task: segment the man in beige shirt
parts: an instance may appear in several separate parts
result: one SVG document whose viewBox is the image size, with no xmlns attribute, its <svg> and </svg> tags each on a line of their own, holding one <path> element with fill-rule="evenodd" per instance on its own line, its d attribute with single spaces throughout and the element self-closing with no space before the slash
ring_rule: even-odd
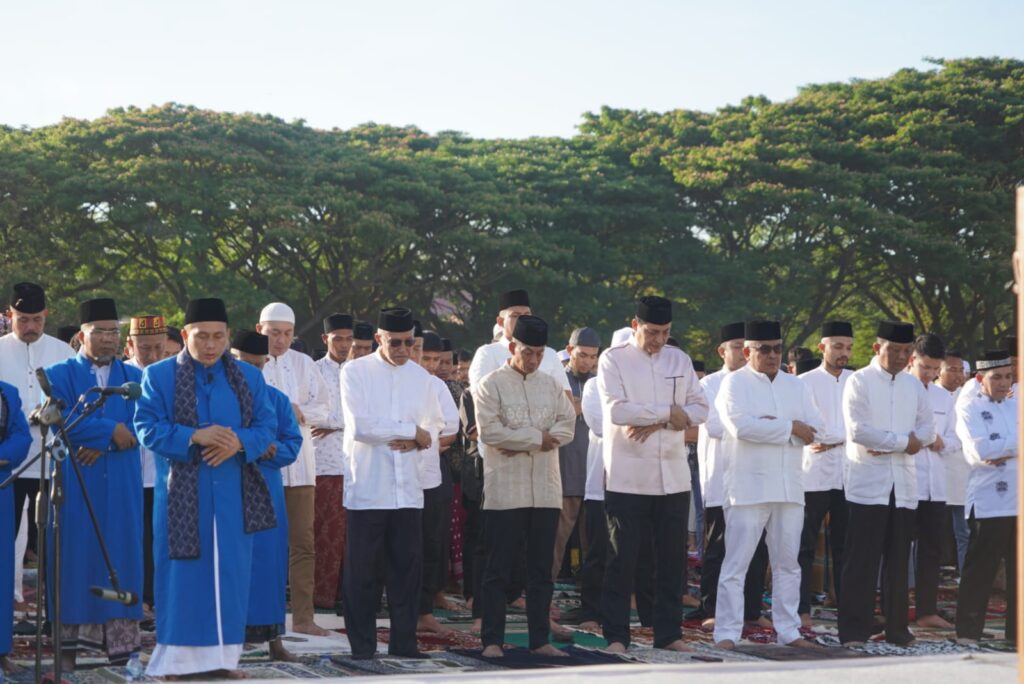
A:
<svg viewBox="0 0 1024 684">
<path fill-rule="evenodd" d="M 484 464 L 484 485 L 483 500 L 486 558 L 481 591 L 483 656 L 501 657 L 504 640 L 506 590 L 513 567 L 517 564 L 525 537 L 527 564 L 527 611 L 530 650 L 539 655 L 564 655 L 549 643 L 549 612 L 553 589 L 551 572 L 555 535 L 563 501 L 557 448 L 573 439 L 576 413 L 558 380 L 539 370 L 547 342 L 548 325 L 536 316 L 519 316 L 509 348 L 512 356 L 505 364 L 482 378 L 475 388 L 475 404 L 480 448 Z"/>
</svg>

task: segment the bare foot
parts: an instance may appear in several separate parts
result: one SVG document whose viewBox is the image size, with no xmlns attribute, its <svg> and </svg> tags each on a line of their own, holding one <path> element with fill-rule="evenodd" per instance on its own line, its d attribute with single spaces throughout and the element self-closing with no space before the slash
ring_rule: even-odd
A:
<svg viewBox="0 0 1024 684">
<path fill-rule="evenodd" d="M 694 650 L 686 644 L 681 638 L 665 646 L 663 650 L 669 650 L 679 652 L 691 652 Z"/>
<path fill-rule="evenodd" d="M 546 644 L 531 651 L 532 654 L 545 656 L 568 657 L 568 655 L 551 644 Z"/>
<path fill-rule="evenodd" d="M 822 646 L 814 642 L 802 638 L 786 643 L 787 646 L 795 648 L 817 650 L 823 649 Z"/>
<path fill-rule="evenodd" d="M 963 646 L 977 646 L 979 641 L 975 639 L 965 638 L 957 638 L 956 641 L 957 644 Z"/>
<path fill-rule="evenodd" d="M 600 630 L 600 625 L 595 621 L 589 620 L 583 622 L 578 625 L 578 629 L 585 631 L 590 631 L 595 632 Z"/>
<path fill-rule="evenodd" d="M 553 620 L 549 620 L 549 628 L 552 636 L 556 641 L 571 642 L 573 637 L 573 631 L 559 624 Z"/>
<path fill-rule="evenodd" d="M 620 642 L 612 642 L 607 646 L 605 650 L 611 653 L 624 654 L 627 650 L 625 645 Z"/>
<path fill-rule="evenodd" d="M 483 657 L 492 658 L 499 658 L 503 657 L 503 650 L 500 646 L 496 645 L 491 645 L 484 648 L 481 654 Z"/>
<path fill-rule="evenodd" d="M 521 597 L 515 600 L 509 604 L 509 607 L 519 610 L 526 610 L 526 602 L 525 598 Z"/>
<path fill-rule="evenodd" d="M 861 648 L 865 646 L 865 642 L 861 641 L 850 641 L 840 644 L 846 648 Z"/>
<path fill-rule="evenodd" d="M 476 635 L 480 635 L 482 628 L 482 618 L 475 618 L 472 622 L 470 629 L 470 633 Z"/>
<path fill-rule="evenodd" d="M 292 632 L 302 634 L 317 636 L 328 636 L 332 633 L 320 627 L 313 622 L 308 623 L 305 623 L 293 625 Z"/>
<path fill-rule="evenodd" d="M 725 650 L 730 650 L 730 651 L 735 649 L 735 644 L 732 640 L 726 639 L 715 644 L 716 647 Z"/>
<path fill-rule="evenodd" d="M 439 635 L 446 636 L 452 633 L 451 629 L 439 623 L 433 614 L 428 613 L 419 616 L 416 627 L 416 632 L 425 632 Z"/>
<path fill-rule="evenodd" d="M 466 606 L 467 610 L 472 611 L 472 610 L 474 603 L 474 599 L 475 598 L 471 597 L 466 600 Z"/>
<path fill-rule="evenodd" d="M 684 593 L 682 603 L 684 607 L 689 608 L 699 608 L 701 604 L 700 600 L 688 593 Z"/>
<path fill-rule="evenodd" d="M 771 620 L 764 616 L 760 616 L 757 620 L 751 621 L 745 623 L 750 626 L 755 626 L 765 628 L 772 628 L 773 624 Z"/>
<path fill-rule="evenodd" d="M 811 618 L 810 614 L 801 614 L 800 617 L 801 622 L 801 626 L 805 628 L 809 628 L 813 626 L 813 622 Z"/>
<path fill-rule="evenodd" d="M 561 616 L 560 614 L 560 610 L 557 606 L 551 605 L 549 608 L 549 617 L 553 620 L 559 620 Z"/>
<path fill-rule="evenodd" d="M 715 617 L 711 617 L 704 620 L 701 624 L 702 629 L 707 630 L 713 629 L 715 626 Z"/>
<path fill-rule="evenodd" d="M 287 650 L 284 646 L 280 638 L 272 640 L 269 644 L 269 651 L 271 659 L 275 661 L 288 662 L 298 662 L 299 658 Z"/>
<path fill-rule="evenodd" d="M 949 622 L 938 615 L 929 615 L 919 617 L 916 621 L 916 625 L 923 628 L 952 629 L 954 626 Z"/>
<path fill-rule="evenodd" d="M 439 592 L 434 598 L 433 607 L 444 610 L 453 611 L 458 610 L 458 606 L 452 602 L 448 601 L 446 596 L 443 592 Z"/>
<path fill-rule="evenodd" d="M 197 679 L 207 679 L 205 678 L 239 680 L 248 678 L 248 675 L 244 671 L 238 670 L 219 669 L 205 673 L 200 673 L 194 676 Z"/>
</svg>

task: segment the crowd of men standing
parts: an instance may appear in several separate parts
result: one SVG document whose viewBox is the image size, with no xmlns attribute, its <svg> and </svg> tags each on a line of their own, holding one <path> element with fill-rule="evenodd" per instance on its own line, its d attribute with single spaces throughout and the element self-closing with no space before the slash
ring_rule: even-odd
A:
<svg viewBox="0 0 1024 684">
<path fill-rule="evenodd" d="M 709 375 L 672 339 L 672 302 L 660 297 L 642 297 L 629 326 L 617 331 L 607 349 L 593 328 L 575 329 L 561 359 L 523 289 L 501 294 L 494 339 L 470 355 L 421 325 L 407 308 L 382 309 L 374 325 L 340 312 L 323 319 L 324 356 L 317 361 L 295 347 L 295 313 L 283 302 L 268 303 L 252 328 L 229 329 L 227 305 L 216 298 L 190 300 L 179 332 L 157 315 L 132 316 L 124 346 L 118 307 L 109 297 L 82 302 L 78 326 L 47 336 L 45 291 L 38 284 L 18 283 L 9 301 L 10 332 L 0 340 L 0 474 L 40 450 L 41 433 L 26 420 L 44 399 L 35 370 L 42 368 L 66 412 L 89 390 L 141 382 L 139 400 L 115 394 L 68 433 L 82 476 L 64 478 L 61 556 L 72 572 L 61 573 L 64 667 L 72 670 L 80 647 L 102 648 L 116 664 L 140 649 L 140 623 L 155 616 L 157 642 L 147 673 L 168 678 L 204 672 L 235 678 L 244 642 L 268 643 L 272 658 L 293 659 L 282 643 L 288 597 L 296 633 L 328 635 L 314 620 L 315 608 L 339 608 L 354 658 L 373 658 L 377 647 L 376 615 L 385 591 L 390 620 L 389 654 L 418 658 L 416 631 L 447 632 L 432 612 L 442 606 L 455 558 L 486 657 L 502 657 L 507 606 L 525 601 L 532 653 L 559 656 L 550 640 L 572 639 L 550 601 L 570 535 L 578 528 L 584 554 L 579 575 L 582 603 L 575 616 L 583 628 L 601 629 L 612 653 L 629 648 L 631 603 L 653 631 L 655 648 L 688 651 L 681 628 L 684 602 L 693 600 L 720 648 L 735 648 L 746 622 L 760 620 L 766 568 L 771 565 L 772 623 L 782 645 L 818 649 L 805 635 L 810 624 L 815 548 L 826 516 L 841 643 L 857 647 L 881 631 L 889 643 L 910 644 L 909 567 L 913 541 L 916 626 L 951 628 L 936 606 L 944 529 L 953 520 L 961 579 L 955 627 L 964 644 L 981 639 L 988 597 L 1001 558 L 1014 578 L 1017 483 L 1016 342 L 981 355 L 965 384 L 963 354 L 903 322 L 879 322 L 868 367 L 850 370 L 854 328 L 846 321 L 828 321 L 820 332 L 821 361 L 784 364 L 781 326 L 771 319 L 731 323 L 719 331 L 722 369 Z M 19 599 L 24 548 L 39 550 L 34 509 L 43 481 L 29 468 L 0 498 L 8 523 L 0 532 L 0 585 L 0 617 Z M 136 606 L 101 600 L 88 590 L 109 580 L 85 506 L 87 493 L 124 589 L 142 595 Z M 697 513 L 702 561 L 700 599 L 685 592 L 689 511 Z M 1009 581 L 1006 633 L 1014 638 L 1015 582 Z M 0 654 L 11 650 L 10 620 L 0 620 Z M 54 598 L 53 568 L 47 563 L 48 599 Z M 874 615 L 881 568 L 881 621 Z"/>
</svg>

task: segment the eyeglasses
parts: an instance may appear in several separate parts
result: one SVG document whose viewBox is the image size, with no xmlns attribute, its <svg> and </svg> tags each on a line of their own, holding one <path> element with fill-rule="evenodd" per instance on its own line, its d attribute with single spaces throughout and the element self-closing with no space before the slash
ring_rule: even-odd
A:
<svg viewBox="0 0 1024 684">
<path fill-rule="evenodd" d="M 782 355 L 783 347 L 782 343 L 777 345 L 761 345 L 752 347 L 750 348 L 761 354 L 773 354 Z"/>
<path fill-rule="evenodd" d="M 414 347 L 416 342 L 415 338 L 408 338 L 406 339 L 389 339 L 388 343 L 391 348 L 396 349 L 404 345 L 405 347 L 410 348 Z"/>
</svg>

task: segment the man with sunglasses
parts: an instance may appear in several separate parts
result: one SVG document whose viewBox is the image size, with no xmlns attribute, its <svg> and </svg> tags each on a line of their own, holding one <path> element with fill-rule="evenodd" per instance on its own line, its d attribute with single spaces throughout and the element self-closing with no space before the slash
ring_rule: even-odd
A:
<svg viewBox="0 0 1024 684">
<path fill-rule="evenodd" d="M 389 655 L 417 657 L 416 629 L 422 573 L 422 512 L 424 501 L 420 454 L 436 442 L 444 421 L 430 374 L 416 363 L 410 363 L 410 353 L 415 344 L 412 313 L 406 308 L 393 308 L 380 311 L 375 339 L 380 346 L 375 353 L 346 363 L 341 369 L 341 394 L 345 428 L 344 436 L 345 470 L 344 504 L 347 511 L 347 544 L 343 573 L 343 606 L 346 627 L 354 659 L 372 659 L 376 648 L 376 613 L 379 595 L 375 560 L 383 551 L 386 587 L 391 621 Z"/>
<path fill-rule="evenodd" d="M 935 420 L 924 384 L 905 371 L 915 343 L 914 329 L 911 323 L 883 321 L 878 324 L 872 362 L 849 378 L 843 397 L 843 411 L 847 434 L 845 494 L 850 506 L 838 619 L 839 639 L 845 646 L 861 646 L 871 637 L 879 564 L 883 563 L 882 591 L 886 641 L 903 646 L 915 641 L 908 627 L 908 561 L 918 499 L 916 457 L 935 440 Z"/>
<path fill-rule="evenodd" d="M 764 533 L 772 569 L 772 615 L 779 643 L 804 648 L 813 646 L 801 638 L 798 612 L 800 577 L 798 555 L 803 519 L 802 449 L 823 429 L 822 420 L 808 388 L 794 375 L 780 372 L 783 349 L 781 327 L 777 321 L 757 320 L 745 324 L 744 355 L 749 363 L 724 379 L 715 402 L 724 427 L 722 445 L 726 552 L 719 581 L 714 640 L 720 648 L 733 649 L 742 634 L 745 577 L 756 548 Z"/>
</svg>

